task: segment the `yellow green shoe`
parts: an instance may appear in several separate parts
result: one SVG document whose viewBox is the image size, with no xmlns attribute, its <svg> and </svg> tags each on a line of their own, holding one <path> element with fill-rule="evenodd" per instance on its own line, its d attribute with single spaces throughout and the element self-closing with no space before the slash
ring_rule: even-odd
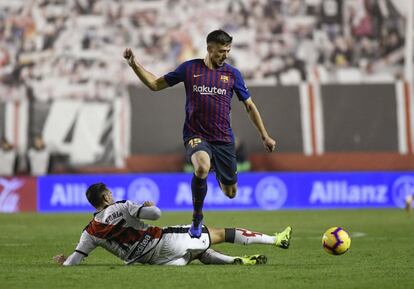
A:
<svg viewBox="0 0 414 289">
<path fill-rule="evenodd" d="M 253 255 L 240 257 L 236 257 L 234 261 L 234 264 L 239 265 L 259 265 L 266 264 L 267 262 L 267 258 L 265 255 L 261 255 L 257 254 L 259 255 Z"/>
<path fill-rule="evenodd" d="M 289 226 L 279 233 L 275 233 L 276 240 L 275 245 L 279 247 L 284 249 L 288 249 L 289 248 L 292 232 L 292 228 Z"/>
</svg>

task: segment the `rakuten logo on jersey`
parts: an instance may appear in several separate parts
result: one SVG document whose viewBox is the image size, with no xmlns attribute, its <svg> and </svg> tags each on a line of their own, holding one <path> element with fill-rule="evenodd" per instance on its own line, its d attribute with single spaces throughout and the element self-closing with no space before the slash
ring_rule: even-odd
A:
<svg viewBox="0 0 414 289">
<path fill-rule="evenodd" d="M 349 184 L 347 181 L 315 181 L 313 183 L 311 193 L 309 199 L 310 204 L 361 204 L 387 204 L 388 200 L 387 191 L 388 193 L 388 188 L 386 184 L 370 185 Z"/>
<path fill-rule="evenodd" d="M 201 86 L 193 85 L 193 92 L 197 92 L 201 94 L 202 95 L 212 95 L 210 94 L 217 95 L 226 95 L 227 93 L 226 89 L 216 88 L 218 87 L 210 87 L 203 85 Z"/>
</svg>

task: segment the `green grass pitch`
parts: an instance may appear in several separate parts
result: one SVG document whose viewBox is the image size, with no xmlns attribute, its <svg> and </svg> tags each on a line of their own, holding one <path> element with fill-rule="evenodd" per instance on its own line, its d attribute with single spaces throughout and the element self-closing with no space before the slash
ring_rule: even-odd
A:
<svg viewBox="0 0 414 289">
<path fill-rule="evenodd" d="M 239 289 L 246 288 L 347 288 L 413 288 L 412 274 L 414 270 L 414 215 L 408 215 L 403 210 L 385 210 L 288 211 L 205 212 L 205 218 L 207 225 L 218 227 L 241 227 L 270 234 L 290 224 L 293 228 L 293 238 L 290 250 L 284 250 L 270 246 L 256 245 L 247 246 L 224 244 L 213 247 L 221 252 L 236 255 L 260 253 L 268 256 L 268 264 L 260 266 L 204 265 L 198 262 L 182 267 L 140 265 L 126 266 L 114 256 L 100 248 L 94 251 L 80 266 L 63 268 L 53 263 L 52 256 L 62 252 L 67 254 L 72 252 L 83 228 L 91 218 L 91 214 L 0 214 L 0 289 L 20 288 L 25 289 L 39 288 L 43 289 L 84 288 L 149 288 L 153 289 L 170 288 L 235 288 Z M 321 236 L 330 226 L 342 226 L 350 232 L 352 240 L 350 251 L 341 256 L 333 256 L 326 253 L 321 247 Z M 187 223 L 190 218 L 191 212 L 165 212 L 160 220 L 154 223 L 161 226 Z"/>
</svg>

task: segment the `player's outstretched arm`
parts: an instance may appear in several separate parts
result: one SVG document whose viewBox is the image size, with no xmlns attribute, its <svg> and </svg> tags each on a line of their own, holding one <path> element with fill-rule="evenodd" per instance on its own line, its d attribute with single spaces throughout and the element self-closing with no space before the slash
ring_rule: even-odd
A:
<svg viewBox="0 0 414 289">
<path fill-rule="evenodd" d="M 133 52 L 130 48 L 125 48 L 123 56 L 124 58 L 135 73 L 138 77 L 147 87 L 153 91 L 158 91 L 166 88 L 169 86 L 165 80 L 164 77 L 156 77 L 155 75 L 148 71 L 137 61 Z"/>
<path fill-rule="evenodd" d="M 276 141 L 271 138 L 268 134 L 256 105 L 254 103 L 251 98 L 248 98 L 244 103 L 246 110 L 249 115 L 250 119 L 253 123 L 259 132 L 264 146 L 267 151 L 270 152 L 274 151 L 276 145 Z"/>
<path fill-rule="evenodd" d="M 70 266 L 79 265 L 84 258 L 85 256 L 75 251 L 70 256 L 66 257 L 65 255 L 61 254 L 57 255 L 53 257 L 53 260 L 60 265 L 65 266 Z"/>
<path fill-rule="evenodd" d="M 84 230 L 81 235 L 80 240 L 73 253 L 67 257 L 65 255 L 61 254 L 57 255 L 53 257 L 53 260 L 59 264 L 65 266 L 70 266 L 79 265 L 84 258 L 97 247 L 97 243 L 94 241 L 93 237 L 86 232 L 86 230 Z"/>
</svg>

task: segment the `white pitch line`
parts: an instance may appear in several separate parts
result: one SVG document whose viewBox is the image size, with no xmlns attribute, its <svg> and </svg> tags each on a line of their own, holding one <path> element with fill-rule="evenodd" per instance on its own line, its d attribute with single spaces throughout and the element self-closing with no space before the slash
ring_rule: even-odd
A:
<svg viewBox="0 0 414 289">
<path fill-rule="evenodd" d="M 350 234 L 352 238 L 365 237 L 367 234 L 363 232 L 355 232 Z"/>
<path fill-rule="evenodd" d="M 29 246 L 31 244 L 27 243 L 0 243 L 0 246 L 11 247 L 25 246 Z"/>
<path fill-rule="evenodd" d="M 358 238 L 367 236 L 367 233 L 361 232 L 355 232 L 349 235 L 351 236 L 349 237 L 354 238 Z M 322 235 L 317 237 L 295 237 L 293 234 L 293 239 L 297 240 L 304 239 L 321 239 L 322 237 Z"/>
</svg>

